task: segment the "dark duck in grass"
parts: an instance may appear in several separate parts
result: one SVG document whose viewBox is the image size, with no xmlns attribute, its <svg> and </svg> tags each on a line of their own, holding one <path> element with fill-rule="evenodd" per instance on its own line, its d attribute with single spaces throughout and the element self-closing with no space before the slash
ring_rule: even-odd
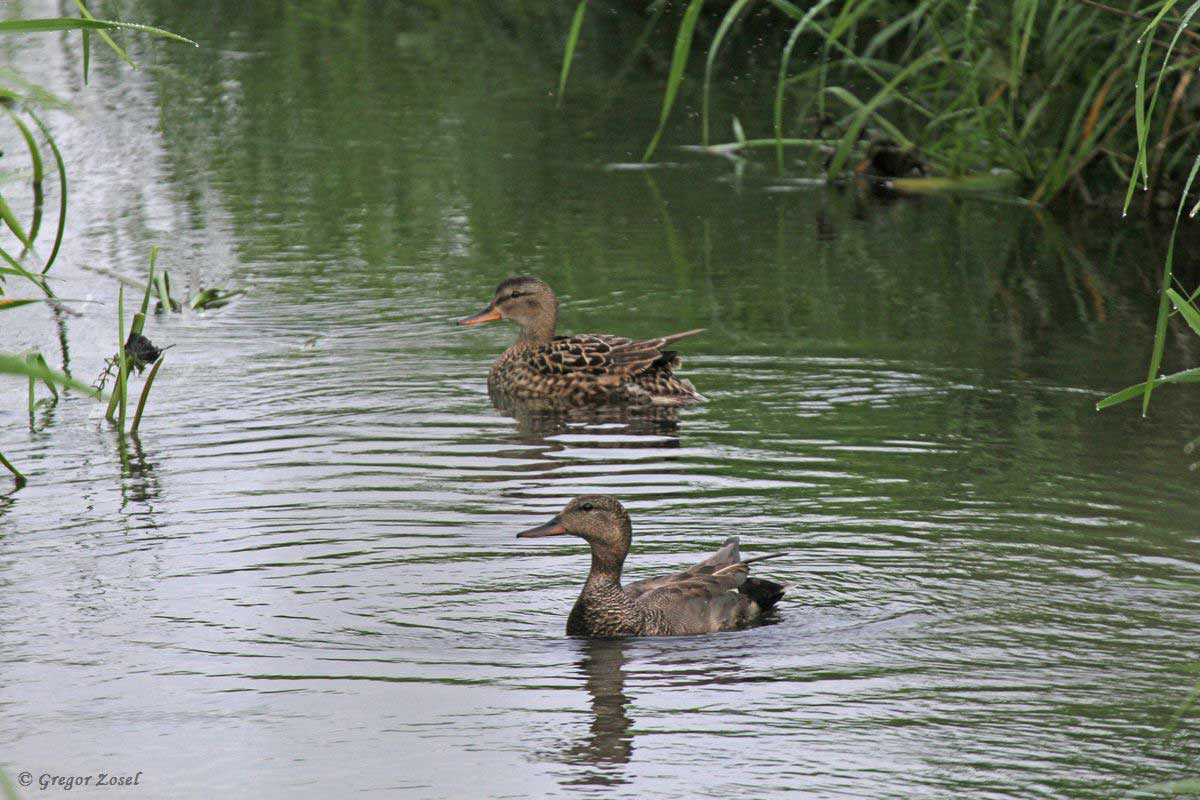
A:
<svg viewBox="0 0 1200 800">
<path fill-rule="evenodd" d="M 737 537 L 729 538 L 715 554 L 696 565 L 672 575 L 642 580 L 623 586 L 621 580 L 622 567 L 631 544 L 632 530 L 629 515 L 617 499 L 604 495 L 587 495 L 574 498 L 560 513 L 545 524 L 517 534 L 518 538 L 576 535 L 589 543 L 592 554 L 591 571 L 567 621 L 568 636 L 604 637 L 693 635 L 740 628 L 759 618 L 780 600 L 788 585 L 749 576 L 749 564 L 784 554 L 780 553 L 742 560 Z"/>
<path fill-rule="evenodd" d="M 673 374 L 680 361 L 676 351 L 662 349 L 678 340 L 699 333 L 702 328 L 653 339 L 638 340 L 603 334 L 555 335 L 559 300 L 547 284 L 531 276 L 509 277 L 497 287 L 492 301 L 483 311 L 458 321 L 460 325 L 473 325 L 508 319 L 520 326 L 519 337 L 491 367 L 487 384 L 492 393 L 520 401 L 535 401 L 564 406 L 583 406 L 616 403 L 632 405 L 677 406 L 704 401 L 689 381 Z"/>
</svg>

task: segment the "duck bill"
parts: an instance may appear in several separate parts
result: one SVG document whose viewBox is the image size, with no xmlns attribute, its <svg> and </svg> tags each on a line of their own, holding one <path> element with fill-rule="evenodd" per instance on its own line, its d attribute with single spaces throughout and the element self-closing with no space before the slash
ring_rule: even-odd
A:
<svg viewBox="0 0 1200 800">
<path fill-rule="evenodd" d="M 539 538 L 564 535 L 569 534 L 558 515 L 547 522 L 538 526 L 521 532 L 517 534 L 517 538 Z"/>
<path fill-rule="evenodd" d="M 500 320 L 502 319 L 500 311 L 490 304 L 487 308 L 473 315 L 458 320 L 458 324 L 462 326 L 471 326 Z"/>
</svg>

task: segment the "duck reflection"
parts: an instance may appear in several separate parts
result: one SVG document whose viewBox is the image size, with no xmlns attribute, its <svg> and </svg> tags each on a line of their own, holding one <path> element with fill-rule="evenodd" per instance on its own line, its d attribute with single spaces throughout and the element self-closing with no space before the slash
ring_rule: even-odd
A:
<svg viewBox="0 0 1200 800">
<path fill-rule="evenodd" d="M 679 448 L 679 412 L 677 408 L 663 407 L 632 407 L 617 405 L 580 408 L 556 408 L 544 405 L 521 403 L 493 393 L 492 398 L 494 407 L 502 413 L 513 418 L 516 423 L 516 438 L 524 444 L 558 446 L 558 442 L 551 441 L 554 437 L 587 431 L 607 430 L 613 434 L 640 437 L 635 441 L 616 437 L 606 438 L 598 437 L 594 447 L 639 447 Z"/>
<path fill-rule="evenodd" d="M 525 497 L 531 492 L 541 495 L 555 482 L 571 483 L 571 496 L 579 493 L 580 482 L 596 479 L 605 485 L 613 485 L 613 476 L 622 473 L 632 474 L 643 489 L 653 475 L 675 475 L 680 469 L 675 463 L 681 455 L 679 410 L 670 408 L 632 408 L 616 405 L 584 408 L 558 409 L 497 402 L 495 409 L 515 423 L 498 437 L 494 424 L 481 428 L 478 442 L 488 457 L 497 460 L 497 469 L 479 472 L 479 480 L 498 485 L 500 494 L 510 497 Z"/>
<path fill-rule="evenodd" d="M 573 773 L 563 784 L 573 786 L 617 785 L 625 783 L 622 766 L 630 762 L 633 750 L 632 721 L 626 712 L 630 701 L 625 692 L 627 653 L 628 640 L 616 639 L 580 640 L 581 656 L 577 667 L 584 680 L 584 685 L 591 698 L 592 717 L 588 732 L 564 751 L 563 760 L 568 764 L 593 768 L 580 773 Z"/>
</svg>

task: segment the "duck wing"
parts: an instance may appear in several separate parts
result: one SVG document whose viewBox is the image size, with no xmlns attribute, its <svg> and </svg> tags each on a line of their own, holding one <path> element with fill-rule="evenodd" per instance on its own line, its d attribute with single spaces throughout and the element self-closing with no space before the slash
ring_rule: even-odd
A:
<svg viewBox="0 0 1200 800">
<path fill-rule="evenodd" d="M 557 337 L 533 351 L 529 357 L 531 364 L 539 373 L 581 379 L 589 379 L 598 383 L 615 385 L 645 372 L 656 365 L 670 366 L 677 356 L 672 351 L 663 351 L 664 347 L 683 338 L 700 333 L 702 328 L 668 336 L 642 340 L 599 334 L 581 334 Z"/>
<path fill-rule="evenodd" d="M 613 348 L 611 357 L 614 365 L 632 375 L 640 374 L 654 367 L 675 367 L 679 358 L 675 352 L 662 349 L 684 338 L 701 333 L 705 329 L 694 329 L 687 331 L 653 339 L 631 340 Z"/>
<path fill-rule="evenodd" d="M 712 575 L 720 568 L 741 562 L 738 537 L 730 537 L 723 544 L 721 548 L 712 555 L 695 565 L 683 571 L 670 575 L 644 579 L 628 584 L 623 587 L 626 594 L 635 599 L 646 593 L 657 589 L 684 582 L 692 578 L 698 578 Z"/>
<path fill-rule="evenodd" d="M 742 625 L 758 614 L 757 609 L 752 607 L 752 599 L 738 590 L 748 581 L 749 567 L 743 563 L 735 563 L 715 568 L 711 573 L 695 575 L 656 586 L 642 593 L 635 601 L 637 605 L 652 610 L 666 622 L 665 631 L 674 634 L 697 634 L 724 630 Z"/>
<path fill-rule="evenodd" d="M 789 586 L 764 579 L 748 577 L 751 563 L 785 555 L 774 553 L 741 560 L 738 537 L 731 537 L 711 556 L 690 568 L 676 574 L 638 581 L 623 587 L 626 594 L 637 604 L 657 612 L 664 618 L 671 633 L 694 634 L 724 630 L 745 624 L 776 604 Z"/>
</svg>

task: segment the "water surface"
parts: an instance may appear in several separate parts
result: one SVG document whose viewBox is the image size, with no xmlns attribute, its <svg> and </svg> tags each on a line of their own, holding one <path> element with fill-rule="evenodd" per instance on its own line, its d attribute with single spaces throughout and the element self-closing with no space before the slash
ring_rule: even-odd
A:
<svg viewBox="0 0 1200 800">
<path fill-rule="evenodd" d="M 43 68 L 78 110 L 54 119 L 74 177 L 70 236 L 56 273 L 79 316 L 32 308 L 4 314 L 6 350 L 38 346 L 53 364 L 90 380 L 114 348 L 116 282 L 88 264 L 139 277 L 152 244 L 179 285 L 243 288 L 248 296 L 217 312 L 153 318 L 146 332 L 169 350 L 138 439 L 118 437 L 78 395 L 26 418 L 23 384 L 0 386 L 0 447 L 31 479 L 0 502 L 0 746 L 9 775 L 143 771 L 142 786 L 104 797 L 685 797 L 1120 797 L 1133 786 L 1200 773 L 1194 713 L 1179 713 L 1196 679 L 1200 524 L 1191 441 L 1200 434 L 1194 393 L 1162 390 L 1147 422 L 1131 406 L 1096 414 L 1094 400 L 1140 376 L 1149 341 L 1155 256 L 1136 226 L 1074 226 L 989 201 L 895 201 L 774 178 L 769 170 L 664 151 L 672 166 L 649 171 L 613 168 L 636 159 L 657 111 L 652 84 L 589 85 L 560 113 L 546 97 L 555 73 L 512 32 L 475 40 L 468 22 L 396 11 L 379 19 L 317 19 L 293 8 L 203 12 L 146 2 L 141 17 L 197 38 L 202 49 L 132 42 L 146 69 L 134 73 L 98 56 L 91 87 L 79 88 L 78 43 L 54 37 L 0 43 L 26 72 Z M 706 334 L 683 342 L 684 372 L 711 401 L 668 420 L 512 418 L 490 406 L 485 369 L 514 334 L 502 326 L 460 331 L 449 321 L 481 308 L 502 277 L 537 273 L 561 293 L 563 329 L 653 335 L 705 326 Z M 613 492 L 629 506 L 636 526 L 630 578 L 676 568 L 738 534 L 747 553 L 791 552 L 759 569 L 796 585 L 770 625 L 711 637 L 592 642 L 564 638 L 565 618 L 588 566 L 581 544 L 514 540 L 579 492 Z M 1184 337 L 1171 338 L 1172 366 L 1196 364 Z"/>
</svg>

